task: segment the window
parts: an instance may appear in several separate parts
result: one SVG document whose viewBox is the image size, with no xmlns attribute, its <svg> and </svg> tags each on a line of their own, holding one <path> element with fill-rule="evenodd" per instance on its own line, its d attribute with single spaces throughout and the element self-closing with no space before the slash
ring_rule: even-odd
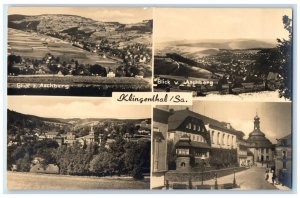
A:
<svg viewBox="0 0 300 198">
<path fill-rule="evenodd" d="M 196 130 L 197 127 L 194 123 L 193 128 L 193 130 Z"/>
<path fill-rule="evenodd" d="M 283 164 L 283 169 L 286 169 L 286 161 L 287 163 L 286 151 L 283 151 L 283 160 L 282 158 Z"/>
<path fill-rule="evenodd" d="M 188 128 L 191 129 L 192 125 L 190 122 Z"/>
<path fill-rule="evenodd" d="M 185 167 L 185 162 L 182 162 L 181 165 L 181 167 Z"/>
<path fill-rule="evenodd" d="M 228 147 L 230 144 L 229 143 L 230 137 L 231 136 L 227 135 L 227 143 Z"/>
<path fill-rule="evenodd" d="M 177 149 L 177 152 L 176 153 L 180 155 L 188 155 L 189 153 L 189 149 Z"/>
<path fill-rule="evenodd" d="M 201 129 L 200 124 L 198 127 L 198 131 L 202 130 Z"/>
<path fill-rule="evenodd" d="M 222 139 L 222 144 L 225 145 L 225 134 L 223 134 Z"/>
<path fill-rule="evenodd" d="M 217 143 L 219 146 L 220 142 L 220 133 L 218 133 L 217 138 Z"/>
<path fill-rule="evenodd" d="M 214 131 L 212 131 L 211 139 L 211 143 L 214 144 Z"/>
</svg>

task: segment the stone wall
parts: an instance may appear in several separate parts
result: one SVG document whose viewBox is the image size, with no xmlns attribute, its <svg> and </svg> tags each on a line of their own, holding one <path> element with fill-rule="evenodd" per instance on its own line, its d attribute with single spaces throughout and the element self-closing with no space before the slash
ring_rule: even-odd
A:
<svg viewBox="0 0 300 198">
<path fill-rule="evenodd" d="M 182 171 L 186 171 L 190 170 L 191 165 L 190 164 L 190 157 L 188 156 L 186 157 L 177 157 L 176 160 L 176 170 Z"/>
<path fill-rule="evenodd" d="M 175 170 L 177 171 L 170 171 L 166 172 L 165 176 L 165 180 L 169 180 L 168 181 L 170 184 L 176 182 L 188 182 L 191 177 L 192 182 L 201 181 L 202 179 L 202 172 L 187 172 L 181 171 Z M 214 178 L 216 173 L 218 178 L 224 176 L 228 175 L 233 174 L 234 170 L 237 172 L 242 171 L 247 169 L 244 167 L 237 167 L 235 168 L 229 168 L 216 170 L 204 171 L 203 174 L 203 180 L 209 180 Z"/>
</svg>

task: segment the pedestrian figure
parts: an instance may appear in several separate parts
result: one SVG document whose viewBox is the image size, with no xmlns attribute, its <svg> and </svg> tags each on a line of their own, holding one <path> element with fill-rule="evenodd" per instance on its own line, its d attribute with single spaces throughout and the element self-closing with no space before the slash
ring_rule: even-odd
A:
<svg viewBox="0 0 300 198">
<path fill-rule="evenodd" d="M 266 173 L 265 178 L 268 182 L 269 177 L 269 173 Z"/>
<path fill-rule="evenodd" d="M 272 179 L 272 184 L 274 185 L 276 177 L 275 171 L 271 171 L 273 172 Z"/>
</svg>

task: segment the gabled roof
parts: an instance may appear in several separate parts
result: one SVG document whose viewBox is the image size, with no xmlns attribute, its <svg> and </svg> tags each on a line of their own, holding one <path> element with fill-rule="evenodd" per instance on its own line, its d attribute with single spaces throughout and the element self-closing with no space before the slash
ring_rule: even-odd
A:
<svg viewBox="0 0 300 198">
<path fill-rule="evenodd" d="M 162 133 L 160 132 L 153 132 L 153 139 L 156 139 L 165 140 L 165 139 Z"/>
<path fill-rule="evenodd" d="M 291 140 L 292 139 L 292 135 L 290 134 L 288 135 L 287 135 L 279 139 L 280 140 Z"/>
<path fill-rule="evenodd" d="M 185 109 L 183 110 L 176 111 L 169 117 L 168 121 L 169 125 L 168 127 L 169 131 L 176 130 L 187 117 L 193 117 L 191 118 L 201 119 L 205 125 L 208 124 L 209 124 L 211 128 L 221 129 L 222 130 L 235 135 L 243 136 L 244 134 L 243 132 L 233 129 L 232 126 L 229 130 L 226 126 L 226 123 L 222 122 L 216 120 L 200 114 L 194 112 L 189 110 L 190 109 Z"/>
</svg>

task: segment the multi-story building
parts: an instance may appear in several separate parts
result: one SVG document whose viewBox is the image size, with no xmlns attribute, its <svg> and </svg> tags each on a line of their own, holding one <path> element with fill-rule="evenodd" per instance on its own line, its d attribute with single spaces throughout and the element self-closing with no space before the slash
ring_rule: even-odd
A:
<svg viewBox="0 0 300 198">
<path fill-rule="evenodd" d="M 187 169 L 194 164 L 201 164 L 203 160 L 208 161 L 210 153 L 210 149 L 211 145 L 210 135 L 206 128 L 203 120 L 201 115 L 187 109 L 176 111 L 171 109 L 170 112 L 171 114 L 168 119 L 168 134 L 167 139 L 173 142 L 176 150 L 176 169 Z"/>
<path fill-rule="evenodd" d="M 152 169 L 151 186 L 152 188 L 164 186 L 164 175 L 168 170 L 168 164 L 167 160 L 168 156 L 167 157 L 168 145 L 167 137 L 168 129 L 168 119 L 170 115 L 169 111 L 167 106 L 156 106 L 158 107 L 153 109 L 153 131 L 152 150 L 151 155 L 152 153 Z M 167 108 L 162 108 L 165 107 Z"/>
<path fill-rule="evenodd" d="M 68 145 L 73 145 L 76 141 L 76 137 L 72 132 L 68 132 L 64 137 L 64 143 Z"/>
<path fill-rule="evenodd" d="M 163 109 L 162 107 L 158 107 L 153 109 L 153 140 L 152 153 L 153 167 L 152 172 L 155 173 L 160 172 L 164 172 L 168 170 L 167 159 L 167 147 L 168 141 L 167 143 L 168 123 L 168 119 L 170 115 L 168 109 Z"/>
<path fill-rule="evenodd" d="M 292 186 L 292 138 L 291 134 L 288 135 L 279 139 L 277 139 L 277 143 L 275 149 L 275 172 L 277 176 L 280 183 L 291 188 Z"/>
</svg>

